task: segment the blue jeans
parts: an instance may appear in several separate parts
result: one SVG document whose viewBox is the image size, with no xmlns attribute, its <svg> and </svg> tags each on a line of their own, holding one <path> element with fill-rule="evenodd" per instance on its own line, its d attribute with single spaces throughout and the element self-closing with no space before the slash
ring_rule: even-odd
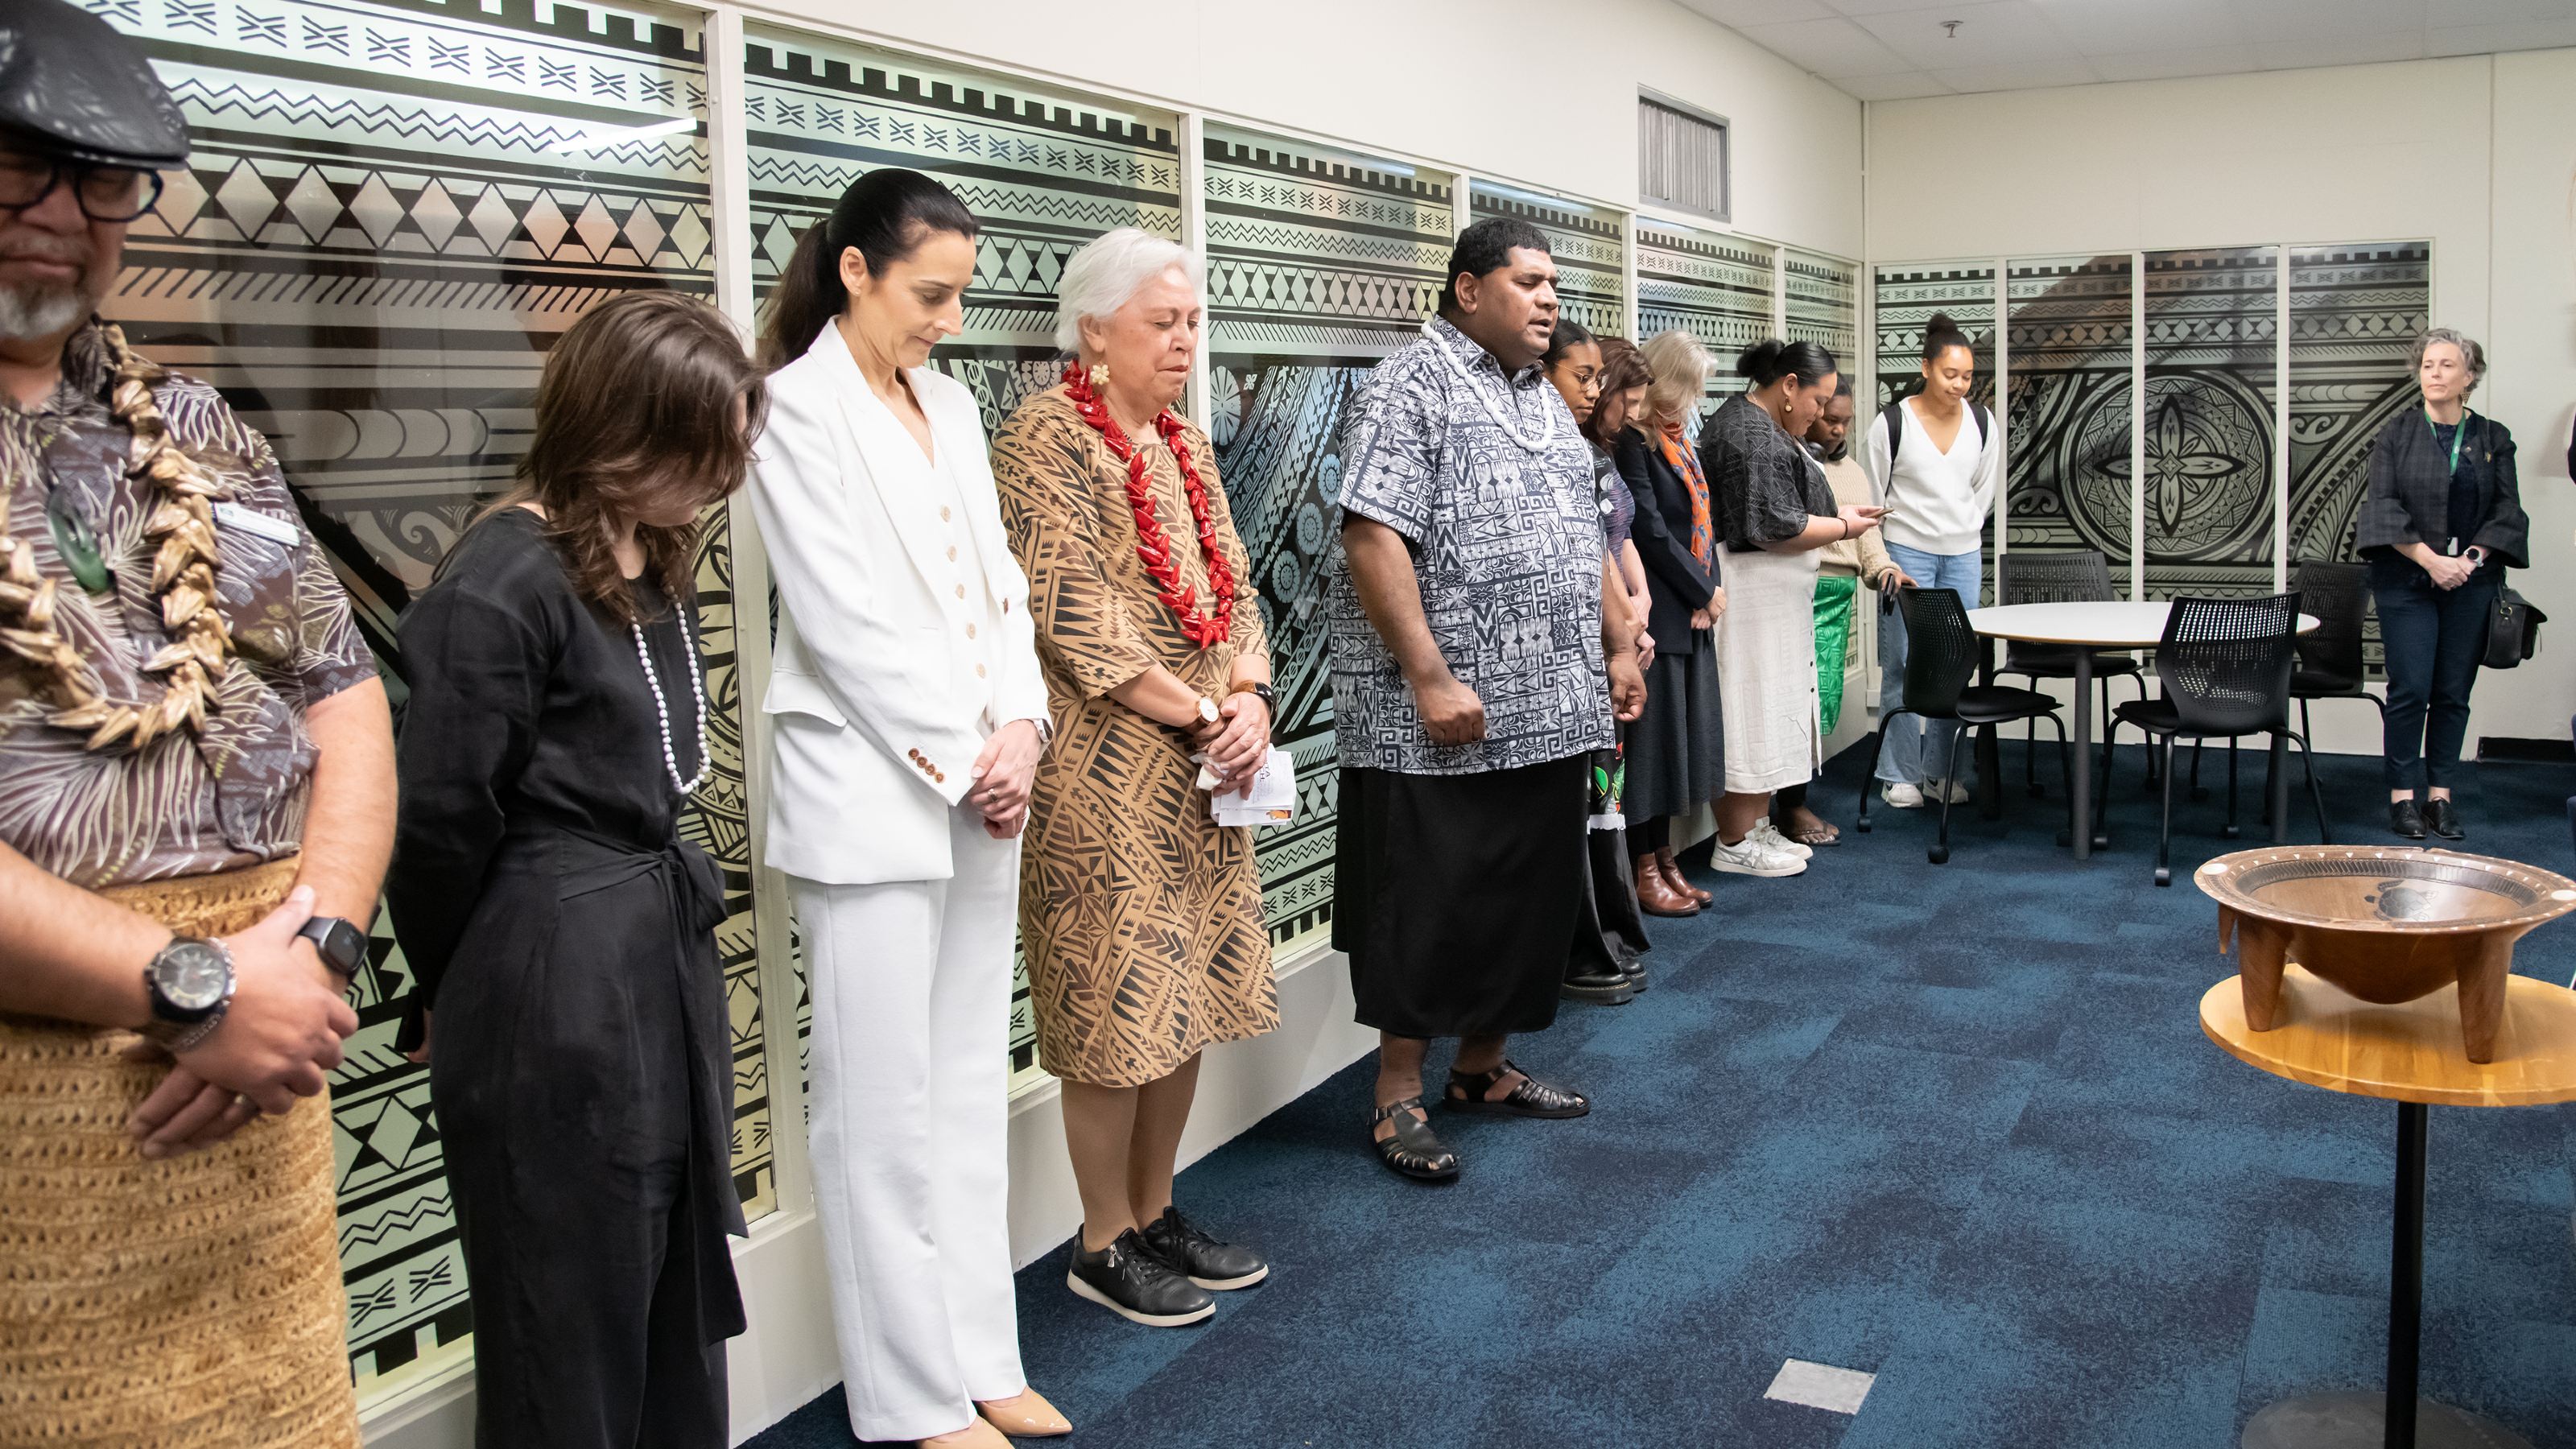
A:
<svg viewBox="0 0 2576 1449">
<path fill-rule="evenodd" d="M 2408 559 L 2372 559 L 2371 584 L 2383 638 L 2388 685 L 2384 737 L 2384 779 L 2391 791 L 2451 786 L 2458 769 L 2469 718 L 2470 694 L 2482 662 L 2492 607 L 2501 582 L 2502 568 L 2483 568 L 2468 582 L 2448 592 L 2435 587 L 2423 569 Z"/>
<path fill-rule="evenodd" d="M 1901 608 L 1882 613 L 1879 650 L 1882 675 L 1880 715 L 1885 736 L 1876 777 L 1884 782 L 1923 785 L 1927 769 L 1945 768 L 1956 726 L 1952 721 L 1925 721 L 1908 714 L 1888 722 L 1891 713 L 1903 706 L 1907 643 Z M 1965 607 L 1978 608 L 1982 576 L 1982 550 L 1945 555 L 1928 553 L 1890 541 L 1886 546 L 1893 562 L 1922 589 L 1956 589 Z"/>
</svg>

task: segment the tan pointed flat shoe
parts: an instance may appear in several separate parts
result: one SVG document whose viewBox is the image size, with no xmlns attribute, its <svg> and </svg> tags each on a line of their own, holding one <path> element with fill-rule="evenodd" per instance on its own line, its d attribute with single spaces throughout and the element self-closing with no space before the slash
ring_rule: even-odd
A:
<svg viewBox="0 0 2576 1449">
<path fill-rule="evenodd" d="M 961 1429 L 918 1441 L 922 1449 L 1012 1449 L 1000 1429 L 983 1419 L 977 1418 Z"/>
<path fill-rule="evenodd" d="M 1072 1433 L 1072 1425 L 1049 1401 L 1032 1388 L 1025 1388 L 1018 1396 L 1007 1400 L 979 1401 L 976 1407 L 986 1420 L 1006 1434 L 1017 1437 L 1039 1438 L 1063 1436 Z"/>
</svg>

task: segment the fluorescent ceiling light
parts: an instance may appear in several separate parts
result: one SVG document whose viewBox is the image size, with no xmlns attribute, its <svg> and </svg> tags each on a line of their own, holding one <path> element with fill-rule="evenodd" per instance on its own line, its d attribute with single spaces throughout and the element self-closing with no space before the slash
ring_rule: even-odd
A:
<svg viewBox="0 0 2576 1449">
<path fill-rule="evenodd" d="M 594 151 L 616 145 L 695 130 L 697 122 L 694 118 L 675 118 L 643 126 L 582 132 L 553 143 L 548 149 L 567 152 Z"/>
</svg>

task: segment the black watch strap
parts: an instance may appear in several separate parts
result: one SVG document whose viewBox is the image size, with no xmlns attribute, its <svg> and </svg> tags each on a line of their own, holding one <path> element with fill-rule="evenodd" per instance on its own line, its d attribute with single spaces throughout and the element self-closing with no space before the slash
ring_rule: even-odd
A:
<svg viewBox="0 0 2576 1449">
<path fill-rule="evenodd" d="M 354 977 L 365 956 L 366 937 L 364 932 L 342 917 L 314 916 L 303 926 L 297 935 L 313 942 L 324 964 L 343 978 Z"/>
</svg>

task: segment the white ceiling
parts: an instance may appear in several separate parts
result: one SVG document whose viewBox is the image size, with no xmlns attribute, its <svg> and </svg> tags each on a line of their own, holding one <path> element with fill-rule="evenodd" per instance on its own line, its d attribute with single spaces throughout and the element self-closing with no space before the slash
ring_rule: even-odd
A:
<svg viewBox="0 0 2576 1449">
<path fill-rule="evenodd" d="M 2377 62 L 2576 45 L 2576 0 L 1948 0 L 1679 0 L 1863 100 Z M 1953 36 L 1941 22 L 1960 21 Z"/>
</svg>

